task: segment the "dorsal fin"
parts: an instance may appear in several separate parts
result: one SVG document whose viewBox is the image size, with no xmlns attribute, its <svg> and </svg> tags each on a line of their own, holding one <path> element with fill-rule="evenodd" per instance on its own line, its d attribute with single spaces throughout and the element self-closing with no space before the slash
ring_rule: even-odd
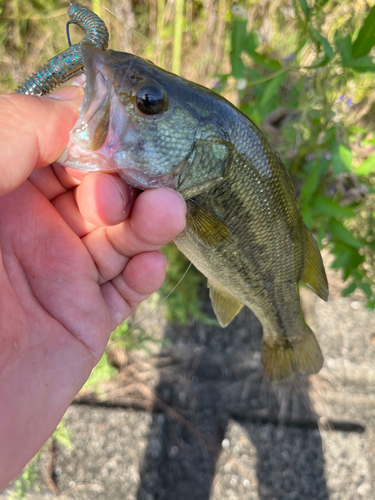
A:
<svg viewBox="0 0 375 500">
<path fill-rule="evenodd" d="M 231 244 L 233 241 L 233 236 L 229 227 L 225 221 L 218 215 L 195 200 L 191 199 L 186 201 L 188 206 L 187 215 L 187 222 L 193 229 L 196 233 L 199 240 L 206 246 L 210 248 L 219 248 L 224 244 Z"/>
<path fill-rule="evenodd" d="M 208 284 L 211 301 L 213 309 L 218 320 L 221 326 L 224 327 L 228 325 L 232 320 L 240 311 L 244 304 L 234 297 L 229 293 L 225 290 L 216 286 L 208 279 Z"/>
<path fill-rule="evenodd" d="M 316 242 L 309 230 L 305 225 L 304 228 L 304 269 L 302 281 L 310 288 L 321 298 L 326 301 L 328 300 L 328 284 L 326 275 L 321 255 Z"/>
</svg>

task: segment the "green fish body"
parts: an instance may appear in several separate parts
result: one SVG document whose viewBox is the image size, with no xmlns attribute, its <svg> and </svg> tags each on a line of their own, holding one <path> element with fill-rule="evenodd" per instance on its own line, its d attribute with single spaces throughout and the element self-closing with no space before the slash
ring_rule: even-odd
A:
<svg viewBox="0 0 375 500">
<path fill-rule="evenodd" d="M 328 286 L 322 260 L 315 241 L 302 219 L 289 175 L 278 154 L 255 124 L 224 98 L 209 90 L 163 70 L 149 62 L 129 54 L 98 50 L 84 45 L 83 54 L 87 76 L 86 94 L 80 117 L 71 134 L 69 145 L 59 162 L 68 167 L 116 172 L 134 187 L 145 189 L 167 186 L 179 191 L 187 201 L 187 227 L 175 241 L 178 247 L 207 278 L 213 308 L 221 325 L 226 326 L 245 305 L 252 309 L 263 325 L 262 361 L 265 374 L 271 380 L 279 381 L 295 373 L 309 374 L 318 372 L 323 362 L 321 351 L 313 333 L 304 321 L 299 299 L 299 282 L 303 281 L 325 301 L 328 297 Z"/>
</svg>

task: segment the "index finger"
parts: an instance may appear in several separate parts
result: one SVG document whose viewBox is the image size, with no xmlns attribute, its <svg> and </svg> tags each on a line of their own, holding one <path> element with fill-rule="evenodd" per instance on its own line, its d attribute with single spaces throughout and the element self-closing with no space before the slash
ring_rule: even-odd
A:
<svg viewBox="0 0 375 500">
<path fill-rule="evenodd" d="M 30 174 L 34 169 L 44 167 L 55 161 L 62 153 L 68 141 L 70 131 L 76 122 L 78 114 L 78 107 L 82 100 L 83 90 L 79 87 L 70 87 L 64 90 L 65 100 L 48 97 L 29 96 L 18 94 L 6 94 L 0 95 L 0 145 L 2 153 L 0 157 L 0 196 L 18 187 Z"/>
</svg>

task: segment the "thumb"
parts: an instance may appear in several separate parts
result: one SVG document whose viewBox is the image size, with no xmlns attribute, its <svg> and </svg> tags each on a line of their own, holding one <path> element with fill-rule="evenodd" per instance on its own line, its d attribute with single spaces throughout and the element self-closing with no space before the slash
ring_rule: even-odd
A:
<svg viewBox="0 0 375 500">
<path fill-rule="evenodd" d="M 0 196 L 12 191 L 25 181 L 33 169 L 44 167 L 58 159 L 67 143 L 70 131 L 76 122 L 78 114 L 78 107 L 82 101 L 83 90 L 79 87 L 73 86 L 60 90 L 52 97 L 41 97 L 16 94 L 4 94 L 0 96 Z"/>
</svg>

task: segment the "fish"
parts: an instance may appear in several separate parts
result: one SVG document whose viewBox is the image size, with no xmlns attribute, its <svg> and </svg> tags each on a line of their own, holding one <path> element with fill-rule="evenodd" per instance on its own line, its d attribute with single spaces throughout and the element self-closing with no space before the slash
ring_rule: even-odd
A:
<svg viewBox="0 0 375 500">
<path fill-rule="evenodd" d="M 300 302 L 299 283 L 303 282 L 323 300 L 328 300 L 328 284 L 320 252 L 311 233 L 303 221 L 290 177 L 279 155 L 258 127 L 230 102 L 213 91 L 160 68 L 149 61 L 129 53 L 98 49 L 84 42 L 81 48 L 87 80 L 84 100 L 78 121 L 70 133 L 69 143 L 59 161 L 62 166 L 90 171 L 102 171 L 116 173 L 128 183 L 141 190 L 163 187 L 175 188 L 187 202 L 187 228 L 174 240 L 176 245 L 207 278 L 213 309 L 221 326 L 226 327 L 245 305 L 256 314 L 263 326 L 262 361 L 264 374 L 269 380 L 277 382 L 297 374 L 309 375 L 318 372 L 322 366 L 323 356 L 315 335 L 304 320 Z"/>
</svg>

